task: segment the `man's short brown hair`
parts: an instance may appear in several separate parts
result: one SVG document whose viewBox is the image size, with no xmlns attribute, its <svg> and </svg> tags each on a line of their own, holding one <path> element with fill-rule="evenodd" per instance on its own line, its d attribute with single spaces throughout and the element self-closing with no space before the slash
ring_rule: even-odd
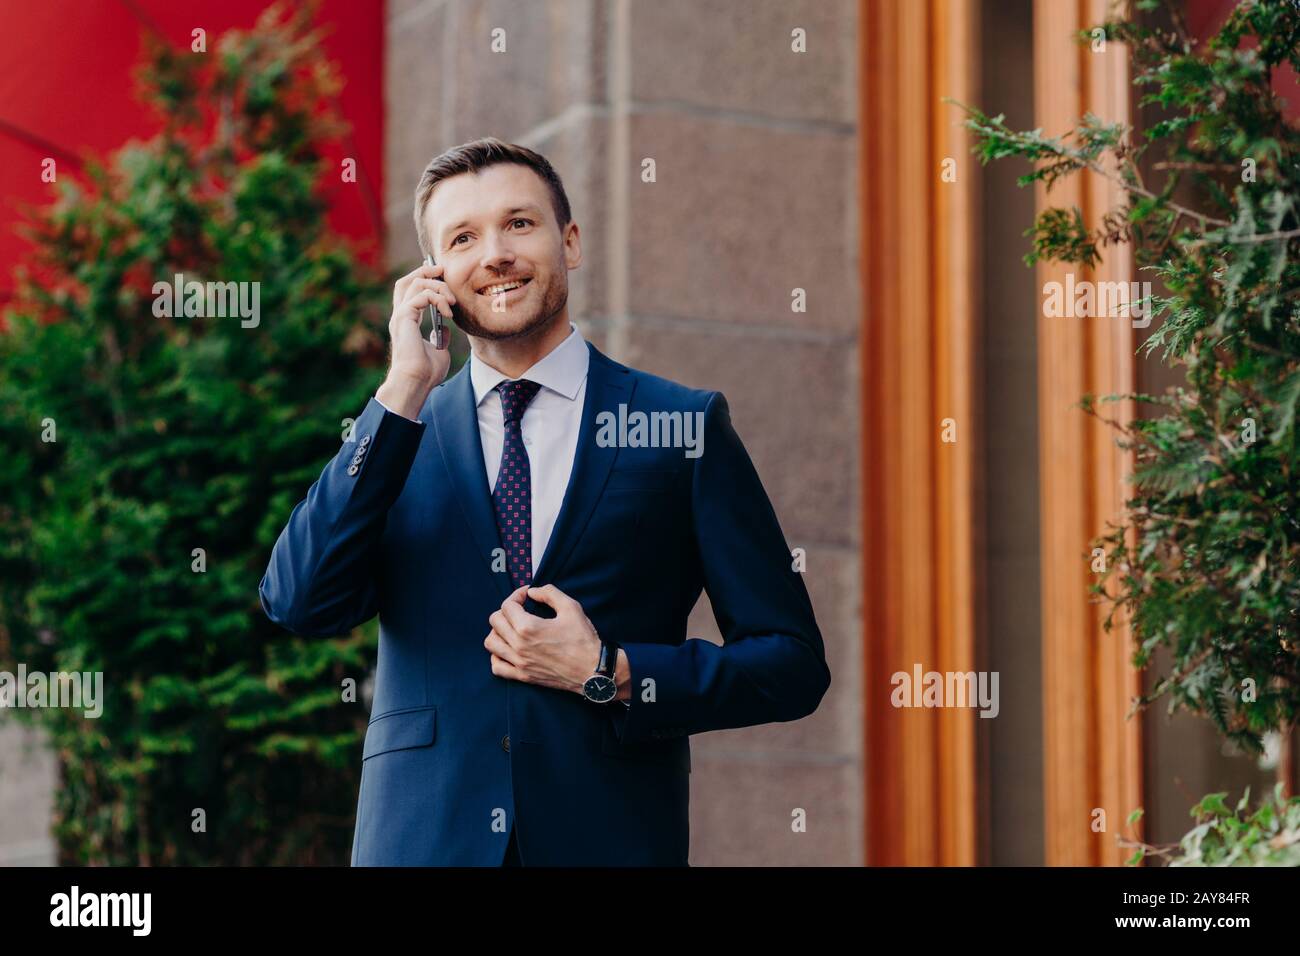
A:
<svg viewBox="0 0 1300 956">
<path fill-rule="evenodd" d="M 424 169 L 415 193 L 415 205 L 414 214 L 417 236 L 423 254 L 432 254 L 432 241 L 426 241 L 423 218 L 434 188 L 446 178 L 465 173 L 474 173 L 493 165 L 512 162 L 532 169 L 547 184 L 560 230 L 567 226 L 571 218 L 570 205 L 560 178 L 551 165 L 541 154 L 522 146 L 506 143 L 494 137 L 487 137 L 456 146 L 435 157 Z"/>
</svg>

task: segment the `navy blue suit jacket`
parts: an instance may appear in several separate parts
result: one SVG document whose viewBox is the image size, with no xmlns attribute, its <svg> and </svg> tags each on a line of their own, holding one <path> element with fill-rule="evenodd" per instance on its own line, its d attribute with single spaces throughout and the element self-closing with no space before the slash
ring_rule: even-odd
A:
<svg viewBox="0 0 1300 956">
<path fill-rule="evenodd" d="M 344 445 L 295 509 L 276 543 L 259 594 L 270 619 L 301 636 L 336 636 L 379 614 L 380 636 L 372 714 L 365 737 L 352 865 L 500 865 L 512 825 L 525 865 L 687 865 L 690 734 L 801 718 L 816 710 L 831 680 L 809 596 L 760 480 L 730 420 L 727 403 L 720 392 L 695 390 L 614 362 L 588 343 L 591 358 L 574 467 L 551 539 L 533 579 L 536 586 L 551 583 L 579 602 L 599 633 L 621 643 L 631 667 L 632 703 L 592 704 L 579 694 L 495 677 L 484 645 L 489 617 L 512 591 L 507 573 L 493 571 L 496 530 L 468 366 L 432 391 L 416 422 L 387 411 L 372 397 Z M 679 447 L 601 447 L 597 413 L 630 411 L 704 413 L 703 453 L 692 459 Z M 687 637 L 687 619 L 704 589 L 725 644 Z M 549 616 L 549 609 L 529 602 L 526 609 Z"/>
</svg>

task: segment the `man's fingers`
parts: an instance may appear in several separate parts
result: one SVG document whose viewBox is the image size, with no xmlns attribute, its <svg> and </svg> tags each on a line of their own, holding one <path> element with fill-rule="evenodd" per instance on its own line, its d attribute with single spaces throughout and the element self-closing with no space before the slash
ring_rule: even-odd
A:
<svg viewBox="0 0 1300 956">
<path fill-rule="evenodd" d="M 529 589 L 529 585 L 523 585 L 518 588 L 508 596 L 504 603 L 515 603 L 522 607 L 524 603 L 526 595 Z"/>
<path fill-rule="evenodd" d="M 494 629 L 490 632 L 484 641 L 485 648 L 494 655 L 503 659 L 514 666 L 522 666 L 522 660 L 514 648 Z"/>
<path fill-rule="evenodd" d="M 444 266 L 440 264 L 430 265 L 422 264 L 404 276 L 398 281 L 408 281 L 417 277 L 436 277 L 442 274 Z"/>
<path fill-rule="evenodd" d="M 520 637 L 511 621 L 507 618 L 502 610 L 499 609 L 489 616 L 488 623 L 508 644 L 515 645 L 521 643 Z"/>
<path fill-rule="evenodd" d="M 527 595 L 534 600 L 551 607 L 559 612 L 579 603 L 551 584 L 539 588 L 535 587 L 527 588 Z"/>
<path fill-rule="evenodd" d="M 427 278 L 422 277 L 413 280 L 407 288 L 407 294 L 410 295 L 414 290 L 422 288 L 434 289 L 441 292 L 446 295 L 449 301 L 455 302 L 456 298 L 454 294 L 447 283 L 441 279 Z"/>
<path fill-rule="evenodd" d="M 521 635 L 525 633 L 530 632 L 539 619 L 525 611 L 521 604 L 508 599 L 502 606 L 500 610 L 516 633 Z"/>
<path fill-rule="evenodd" d="M 437 295 L 447 302 L 453 303 L 457 301 L 456 297 L 447 285 L 438 280 L 432 280 L 420 279 L 407 290 L 407 296 L 405 301 L 409 301 L 419 295 L 432 293 Z"/>
<path fill-rule="evenodd" d="M 446 318 L 451 318 L 451 306 L 456 300 L 454 295 L 446 286 L 426 285 L 414 285 L 409 289 L 406 297 L 399 308 L 407 308 L 409 316 L 418 320 L 422 314 L 423 307 L 433 303 Z"/>
<path fill-rule="evenodd" d="M 402 302 L 400 307 L 395 311 L 395 315 L 405 309 L 408 318 L 419 323 L 422 309 L 426 306 L 432 304 L 448 319 L 452 319 L 452 312 L 451 307 L 443 293 L 432 289 L 417 289 Z"/>
<path fill-rule="evenodd" d="M 396 282 L 394 288 L 394 300 L 395 304 L 400 303 L 404 297 L 407 288 L 413 280 L 425 274 L 426 267 L 422 265 L 400 277 Z"/>
<path fill-rule="evenodd" d="M 508 679 L 516 680 L 522 682 L 526 682 L 524 672 L 495 654 L 490 656 L 490 662 L 491 672 L 496 676 Z"/>
<path fill-rule="evenodd" d="M 394 287 L 394 305 L 396 306 L 404 300 L 407 291 L 412 282 L 419 278 L 436 278 L 442 275 L 443 265 L 436 265 L 430 266 L 422 264 L 420 266 L 398 279 Z"/>
</svg>

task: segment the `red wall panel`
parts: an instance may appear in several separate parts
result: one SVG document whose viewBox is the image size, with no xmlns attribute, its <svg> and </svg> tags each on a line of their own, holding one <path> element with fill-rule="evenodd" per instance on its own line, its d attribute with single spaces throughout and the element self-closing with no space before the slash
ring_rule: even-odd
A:
<svg viewBox="0 0 1300 956">
<path fill-rule="evenodd" d="M 193 28 L 207 30 L 209 56 L 219 35 L 229 28 L 251 29 L 269 0 L 59 0 L 0 0 L 0 64 L 0 171 L 0 302 L 10 297 L 14 265 L 26 258 L 30 246 L 14 232 L 23 204 L 43 205 L 54 199 L 54 185 L 41 182 L 41 162 L 47 155 L 57 159 L 60 177 L 73 174 L 86 151 L 102 158 L 132 138 L 147 138 L 159 129 L 157 114 L 137 99 L 133 72 L 141 61 L 145 31 L 158 33 L 180 49 L 189 50 Z M 323 43 L 326 54 L 339 64 L 345 83 L 338 100 L 339 112 L 353 127 L 347 140 L 329 152 L 335 170 L 345 154 L 357 158 L 358 183 L 326 182 L 325 189 L 331 200 L 330 226 L 363 243 L 363 257 L 378 264 L 382 253 L 382 197 L 384 0 L 322 0 L 316 20 L 327 31 Z"/>
</svg>

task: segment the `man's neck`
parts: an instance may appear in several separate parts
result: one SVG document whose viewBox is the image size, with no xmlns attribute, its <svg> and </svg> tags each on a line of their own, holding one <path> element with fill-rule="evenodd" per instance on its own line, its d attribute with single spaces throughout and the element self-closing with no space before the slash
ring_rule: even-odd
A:
<svg viewBox="0 0 1300 956">
<path fill-rule="evenodd" d="M 566 309 L 563 309 L 549 325 L 524 338 L 497 340 L 468 336 L 471 350 L 475 358 L 505 375 L 512 380 L 516 379 L 566 340 L 572 331 Z"/>
</svg>

